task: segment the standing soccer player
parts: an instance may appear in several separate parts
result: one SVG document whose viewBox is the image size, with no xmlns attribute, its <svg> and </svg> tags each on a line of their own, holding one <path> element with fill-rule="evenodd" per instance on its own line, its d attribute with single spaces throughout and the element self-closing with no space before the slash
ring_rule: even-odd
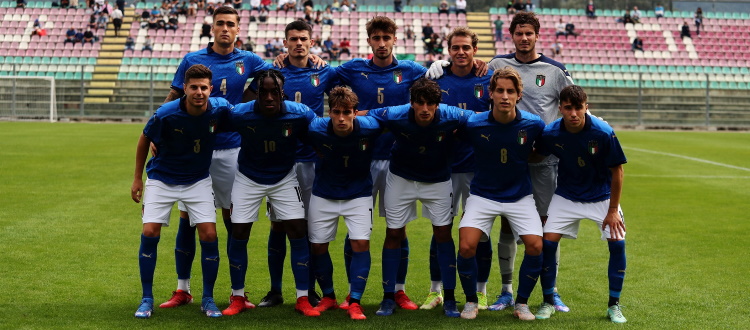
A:
<svg viewBox="0 0 750 330">
<path fill-rule="evenodd" d="M 372 143 L 381 133 L 380 125 L 374 118 L 367 116 L 356 117 L 358 98 L 350 89 L 340 86 L 332 90 L 329 97 L 329 118 L 316 118 L 310 125 L 309 138 L 320 156 L 316 166 L 316 174 L 309 212 L 309 233 L 316 276 L 320 281 L 324 296 L 315 309 L 321 312 L 338 307 L 333 285 L 333 267 L 328 247 L 330 242 L 335 239 L 339 216 L 344 217 L 352 249 L 351 266 L 351 288 L 348 312 L 349 317 L 357 320 L 366 319 L 360 302 L 369 274 L 371 261 L 369 240 L 372 229 L 372 178 L 369 172 L 372 155 Z"/>
<path fill-rule="evenodd" d="M 270 69 L 270 65 L 253 53 L 234 48 L 235 40 L 240 31 L 239 24 L 240 20 L 238 12 L 230 7 L 223 6 L 216 9 L 213 15 L 212 32 L 214 36 L 214 42 L 209 43 L 207 48 L 187 54 L 183 59 L 172 82 L 172 88 L 166 101 L 175 100 L 185 94 L 183 87 L 185 71 L 195 64 L 202 64 L 211 68 L 213 75 L 212 83 L 214 87 L 210 96 L 224 98 L 232 104 L 239 104 L 245 99 L 255 98 L 253 91 L 244 91 L 245 82 L 259 71 Z M 218 133 L 214 148 L 210 170 L 216 207 L 221 207 L 224 225 L 231 236 L 231 219 L 230 214 L 232 185 L 235 177 L 240 144 L 239 134 L 232 132 Z M 190 226 L 189 215 L 179 203 L 180 213 L 180 223 L 176 239 L 175 256 L 178 285 L 171 298 L 159 307 L 164 308 L 178 307 L 193 301 L 190 291 L 191 268 L 195 253 L 195 228 Z M 255 307 L 252 303 L 246 302 L 249 308 Z"/>
<path fill-rule="evenodd" d="M 474 56 L 477 52 L 478 36 L 467 27 L 457 27 L 447 37 L 449 54 L 452 62 L 443 76 L 436 80 L 441 90 L 443 103 L 451 106 L 455 106 L 477 112 L 489 111 L 490 101 L 488 90 L 492 71 L 483 76 L 477 76 L 474 67 Z M 452 216 L 458 216 L 459 205 L 466 211 L 466 201 L 468 197 L 470 184 L 474 174 L 474 158 L 472 149 L 468 141 L 456 140 L 454 154 L 454 160 L 451 171 L 451 179 L 453 191 Z M 492 264 L 492 248 L 489 237 L 484 237 L 477 248 L 479 271 L 477 282 L 478 309 L 487 309 L 488 305 L 486 293 L 486 288 Z M 442 303 L 441 278 L 437 260 L 437 245 L 433 237 L 430 247 L 430 267 L 431 287 L 430 292 L 420 309 L 431 309 Z M 428 211 L 423 207 L 423 215 Z"/>
<path fill-rule="evenodd" d="M 534 141 L 540 136 L 544 128 L 544 123 L 539 116 L 517 109 L 516 104 L 522 98 L 524 86 L 517 71 L 509 67 L 495 71 L 490 82 L 490 96 L 493 102 L 492 111 L 480 113 L 471 117 L 462 135 L 471 143 L 476 159 L 475 174 L 471 183 L 471 196 L 467 199 L 466 211 L 459 225 L 460 244 L 457 265 L 460 280 L 466 296 L 466 303 L 460 317 L 467 319 L 476 319 L 478 307 L 478 295 L 476 288 L 478 271 L 476 257 L 478 244 L 482 238 L 490 235 L 494 220 L 498 215 L 507 218 L 513 232 L 523 240 L 526 251 L 519 273 L 519 286 L 514 315 L 523 320 L 534 320 L 534 316 L 529 310 L 527 302 L 540 274 L 542 265 L 542 224 L 535 210 L 528 160 L 533 150 Z"/>
<path fill-rule="evenodd" d="M 561 90 L 559 110 L 563 117 L 545 127 L 538 150 L 541 155 L 553 154 L 559 158 L 558 185 L 549 207 L 549 217 L 544 227 L 543 257 L 543 269 L 540 279 L 545 299 L 535 317 L 539 319 L 547 319 L 555 312 L 553 295 L 557 273 L 557 263 L 554 257 L 561 237 L 576 239 L 580 221 L 588 218 L 597 223 L 602 233 L 601 238 L 608 241 L 610 255 L 608 268 L 609 290 L 608 317 L 615 323 L 625 323 L 626 319 L 622 314 L 619 304 L 626 268 L 625 240 L 626 230 L 620 203 L 624 177 L 623 166 L 627 161 L 619 142 L 612 128 L 605 122 L 588 114 L 587 95 L 581 87 L 573 85 Z"/>
<path fill-rule="evenodd" d="M 136 154 L 135 176 L 131 189 L 131 197 L 137 204 L 144 196 L 142 213 L 143 229 L 139 254 L 139 260 L 143 297 L 135 316 L 139 318 L 150 318 L 153 308 L 153 280 L 157 257 L 157 249 L 162 225 L 168 226 L 171 209 L 176 201 L 182 202 L 190 215 L 192 224 L 198 229 L 202 253 L 201 260 L 203 271 L 203 296 L 201 308 L 210 318 L 223 316 L 213 301 L 213 289 L 219 266 L 219 254 L 215 223 L 216 216 L 209 172 L 212 152 L 216 138 L 215 129 L 225 121 L 233 106 L 221 98 L 209 98 L 212 88 L 212 72 L 204 65 L 193 65 L 185 72 L 183 90 L 186 96 L 164 104 L 152 116 L 139 139 Z M 148 178 L 146 182 L 147 193 L 143 196 L 143 172 L 149 146 L 153 142 L 160 152 L 148 162 L 146 170 Z"/>
<path fill-rule="evenodd" d="M 232 287 L 231 305 L 223 312 L 227 315 L 234 315 L 248 308 L 245 287 L 245 278 L 248 263 L 247 246 L 252 224 L 258 220 L 258 212 L 262 201 L 265 197 L 273 204 L 275 215 L 283 224 L 291 245 L 291 261 L 297 292 L 295 309 L 306 316 L 320 316 L 319 312 L 313 309 L 308 300 L 309 270 L 309 250 L 304 207 L 294 169 L 298 138 L 306 136 L 309 124 L 316 116 L 306 105 L 284 100 L 283 88 L 285 79 L 278 70 L 261 71 L 256 77 L 259 87 L 258 100 L 240 104 L 230 115 L 231 124 L 241 136 L 242 146 L 238 159 L 238 170 L 232 192 L 232 237 L 230 241 L 228 254 Z"/>
<path fill-rule="evenodd" d="M 459 317 L 454 296 L 456 281 L 455 263 L 456 259 L 455 246 L 451 233 L 451 222 L 452 187 L 450 179 L 450 169 L 454 139 L 453 132 L 465 123 L 474 112 L 440 104 L 441 98 L 440 88 L 436 82 L 423 78 L 414 83 L 410 90 L 411 104 L 369 110 L 368 115 L 373 116 L 395 135 L 396 141 L 392 150 L 392 158 L 386 180 L 386 192 L 384 197 L 386 209 L 386 237 L 383 247 L 382 266 L 384 297 L 376 314 L 385 316 L 393 314 L 396 305 L 395 298 L 395 287 L 401 255 L 401 244 L 406 232 L 405 226 L 416 217 L 416 202 L 421 201 L 428 211 L 437 245 L 437 257 L 444 287 L 444 313 L 450 317 Z"/>
</svg>

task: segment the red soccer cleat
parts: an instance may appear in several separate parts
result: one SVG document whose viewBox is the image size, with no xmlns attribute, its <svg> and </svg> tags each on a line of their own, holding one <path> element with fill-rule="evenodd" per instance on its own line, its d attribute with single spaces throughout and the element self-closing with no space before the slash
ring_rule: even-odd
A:
<svg viewBox="0 0 750 330">
<path fill-rule="evenodd" d="M 395 293 L 395 300 L 398 306 L 403 309 L 408 310 L 414 310 L 418 309 L 418 305 L 411 301 L 408 296 L 407 296 L 403 290 L 400 290 Z"/>
<path fill-rule="evenodd" d="M 159 305 L 160 308 L 172 308 L 188 304 L 193 302 L 193 297 L 187 292 L 177 289 L 179 290 L 173 291 L 172 297 L 167 301 Z"/>
<path fill-rule="evenodd" d="M 360 304 L 358 303 L 354 303 L 349 306 L 349 308 L 347 311 L 348 314 L 352 320 L 364 320 L 367 318 L 366 317 L 362 308 Z"/>
<path fill-rule="evenodd" d="M 323 297 L 314 309 L 315 310 L 319 312 L 323 312 L 327 310 L 330 310 L 338 308 L 338 304 L 336 300 L 328 297 Z"/>
<path fill-rule="evenodd" d="M 235 315 L 247 309 L 255 308 L 255 305 L 248 301 L 246 294 L 242 296 L 234 296 L 234 295 L 230 297 L 230 305 L 224 310 L 222 312 L 223 315 Z"/>
<path fill-rule="evenodd" d="M 350 295 L 347 295 L 347 296 L 343 303 L 341 303 L 338 307 L 343 310 L 348 310 L 350 306 L 349 303 Z"/>
<path fill-rule="evenodd" d="M 305 316 L 314 317 L 320 316 L 320 312 L 314 309 L 310 304 L 307 296 L 303 296 L 298 298 L 294 309 Z"/>
</svg>

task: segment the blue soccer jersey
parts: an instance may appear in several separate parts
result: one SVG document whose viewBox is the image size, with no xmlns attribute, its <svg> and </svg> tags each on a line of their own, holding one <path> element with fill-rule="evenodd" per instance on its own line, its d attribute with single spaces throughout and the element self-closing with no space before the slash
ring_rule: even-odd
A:
<svg viewBox="0 0 750 330">
<path fill-rule="evenodd" d="M 432 183 L 447 181 L 450 177 L 450 163 L 451 165 L 455 130 L 466 123 L 468 119 L 474 112 L 456 107 L 439 104 L 432 123 L 426 127 L 422 127 L 416 124 L 414 112 L 410 104 L 370 110 L 367 114 L 375 118 L 394 134 L 396 141 L 393 147 L 390 168 L 390 172 L 409 180 Z"/>
<path fill-rule="evenodd" d="M 208 177 L 216 136 L 217 129 L 226 125 L 232 105 L 223 98 L 210 98 L 206 112 L 199 116 L 192 116 L 186 112 L 184 97 L 161 105 L 147 123 L 143 131 L 144 135 L 156 145 L 158 153 L 148 161 L 146 169 L 148 178 L 161 181 L 168 184 L 177 184 L 182 185 L 194 183 Z"/>
<path fill-rule="evenodd" d="M 469 193 L 495 201 L 505 203 L 515 202 L 524 197 L 532 194 L 532 188 L 529 171 L 528 159 L 533 149 L 534 142 L 541 134 L 545 126 L 543 121 L 539 116 L 520 110 L 516 110 L 516 118 L 508 124 L 497 122 L 490 111 L 473 115 L 468 122 L 465 129 L 460 132 L 460 136 L 469 142 L 473 148 L 476 161 L 476 165 Z"/>
<path fill-rule="evenodd" d="M 454 75 L 450 70 L 446 70 L 444 75 L 436 81 L 440 85 L 442 96 L 442 103 L 449 105 L 476 112 L 481 112 L 488 111 L 492 103 L 489 97 L 489 88 L 491 77 L 494 72 L 490 70 L 484 77 L 477 77 L 473 69 L 468 75 L 462 77 Z M 468 141 L 458 140 L 455 145 L 454 156 L 454 161 L 452 165 L 452 173 L 465 173 L 474 171 L 474 159 L 472 150 Z"/>
<path fill-rule="evenodd" d="M 318 152 L 319 157 L 315 169 L 316 173 L 312 193 L 316 196 L 327 199 L 346 200 L 370 196 L 372 195 L 372 177 L 370 173 L 370 164 L 372 160 L 373 143 L 380 134 L 382 130 L 378 122 L 372 117 L 366 116 L 362 117 L 355 117 L 353 131 L 345 137 L 339 137 L 333 131 L 332 124 L 330 118 L 316 118 L 310 125 L 310 129 L 308 133 L 310 142 Z"/>
<path fill-rule="evenodd" d="M 626 163 L 627 160 L 613 129 L 606 123 L 587 114 L 585 118 L 584 128 L 579 133 L 570 133 L 565 129 L 563 120 L 559 119 L 548 125 L 544 131 L 537 151 L 543 155 L 553 154 L 559 158 L 557 186 L 555 193 L 569 200 L 580 202 L 596 202 L 605 200 L 610 198 L 612 174 L 610 168 Z"/>
<path fill-rule="evenodd" d="M 176 72 L 171 85 L 172 89 L 183 92 L 184 78 L 185 73 L 192 65 L 201 64 L 209 68 L 213 76 L 212 81 L 213 89 L 210 97 L 221 97 L 227 99 L 231 104 L 236 105 L 242 102 L 243 93 L 246 81 L 260 71 L 271 69 L 272 66 L 253 53 L 235 48 L 232 53 L 225 55 L 218 54 L 211 49 L 213 43 L 209 43 L 208 47 L 185 55 Z M 219 134 L 216 142 L 215 149 L 225 149 L 236 148 L 240 146 L 240 139 L 238 134 L 230 132 Z"/>
<path fill-rule="evenodd" d="M 295 155 L 299 138 L 304 138 L 307 133 L 309 123 L 315 118 L 315 114 L 306 105 L 288 101 L 283 101 L 280 115 L 268 118 L 256 112 L 256 101 L 238 104 L 231 113 L 230 118 L 231 125 L 242 137 L 241 149 L 238 158 L 238 168 L 241 173 L 255 182 L 268 185 L 276 183 L 285 177 L 293 167 L 295 163 Z"/>
<path fill-rule="evenodd" d="M 364 110 L 401 105 L 409 103 L 410 94 L 409 89 L 413 83 L 426 73 L 426 68 L 412 61 L 404 60 L 399 61 L 394 58 L 393 63 L 385 67 L 380 67 L 374 64 L 372 60 L 353 59 L 337 67 L 336 71 L 342 83 L 351 87 L 360 100 L 359 108 Z M 390 159 L 390 154 L 394 139 L 392 134 L 386 132 L 376 142 L 373 159 Z"/>
</svg>

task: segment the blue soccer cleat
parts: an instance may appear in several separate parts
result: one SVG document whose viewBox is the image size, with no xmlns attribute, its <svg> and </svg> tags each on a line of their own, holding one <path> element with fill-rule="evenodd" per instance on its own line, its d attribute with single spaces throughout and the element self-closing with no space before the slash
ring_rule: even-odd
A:
<svg viewBox="0 0 750 330">
<path fill-rule="evenodd" d="M 503 310 L 509 307 L 514 306 L 514 303 L 513 294 L 507 291 L 503 291 L 501 294 L 496 297 L 498 298 L 495 303 L 488 307 L 488 309 L 492 311 L 496 311 Z"/>
<path fill-rule="evenodd" d="M 214 301 L 213 297 L 206 297 L 202 298 L 201 311 L 205 313 L 208 317 L 216 318 L 217 317 L 221 317 L 222 315 L 221 311 L 219 309 L 216 305 Z"/>
<path fill-rule="evenodd" d="M 135 317 L 138 318 L 147 319 L 145 318 L 150 318 L 151 314 L 152 314 L 154 301 L 153 298 L 143 298 L 139 307 L 135 313 Z"/>
<path fill-rule="evenodd" d="M 380 308 L 376 311 L 376 315 L 383 316 L 388 316 L 392 315 L 395 309 L 396 305 L 395 301 L 391 299 L 385 299 L 380 303 Z"/>
<path fill-rule="evenodd" d="M 444 314 L 447 316 L 453 318 L 457 318 L 461 316 L 461 313 L 458 311 L 455 300 L 446 300 L 443 302 Z"/>
<path fill-rule="evenodd" d="M 554 307 L 556 311 L 563 312 L 569 312 L 570 308 L 563 303 L 560 296 L 557 292 L 554 292 L 553 295 L 554 303 Z"/>
</svg>

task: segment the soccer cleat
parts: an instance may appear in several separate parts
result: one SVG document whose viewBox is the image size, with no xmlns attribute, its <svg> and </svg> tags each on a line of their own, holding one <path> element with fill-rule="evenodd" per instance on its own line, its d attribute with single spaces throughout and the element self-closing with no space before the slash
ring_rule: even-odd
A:
<svg viewBox="0 0 750 330">
<path fill-rule="evenodd" d="M 623 316 L 620 305 L 613 305 L 608 308 L 607 314 L 611 321 L 615 323 L 626 323 L 627 319 Z"/>
<path fill-rule="evenodd" d="M 478 304 L 473 302 L 467 302 L 464 306 L 464 308 L 460 315 L 461 319 L 474 319 L 477 317 L 478 311 Z"/>
<path fill-rule="evenodd" d="M 380 307 L 377 312 L 376 310 L 376 315 L 383 316 L 388 316 L 392 315 L 395 309 L 396 305 L 395 301 L 391 299 L 385 299 L 380 303 Z M 351 304 L 350 307 L 351 309 Z"/>
<path fill-rule="evenodd" d="M 143 298 L 139 307 L 135 313 L 135 317 L 138 318 L 150 318 L 151 315 L 153 310 L 153 298 Z"/>
<path fill-rule="evenodd" d="M 316 311 L 321 312 L 338 308 L 338 304 L 336 300 L 332 298 L 328 297 L 323 297 L 319 302 L 314 308 Z"/>
<path fill-rule="evenodd" d="M 345 300 L 339 306 L 340 309 L 344 310 L 348 310 L 350 306 L 349 302 L 350 298 L 350 294 L 348 294 Z"/>
<path fill-rule="evenodd" d="M 569 312 L 570 308 L 563 303 L 560 296 L 557 292 L 554 292 L 553 295 L 554 303 L 554 307 L 557 311 L 562 312 Z"/>
<path fill-rule="evenodd" d="M 395 301 L 400 308 L 408 310 L 414 310 L 418 309 L 418 306 L 412 301 L 408 297 L 403 290 L 400 290 L 395 293 Z"/>
<path fill-rule="evenodd" d="M 229 300 L 230 304 L 226 309 L 222 311 L 223 315 L 235 315 L 247 309 L 255 308 L 255 305 L 249 302 L 246 296 L 247 292 L 242 296 L 230 296 Z"/>
<path fill-rule="evenodd" d="M 513 315 L 521 320 L 526 321 L 531 321 L 536 319 L 535 315 L 531 313 L 527 304 L 515 304 L 514 309 Z"/>
<path fill-rule="evenodd" d="M 213 298 L 211 297 L 204 297 L 202 300 L 201 307 L 201 311 L 202 311 L 209 317 L 215 318 L 223 316 L 222 315 L 222 313 L 218 308 L 215 303 Z"/>
<path fill-rule="evenodd" d="M 552 316 L 551 315 L 555 313 L 555 307 L 549 303 L 543 302 L 540 307 L 537 311 L 536 315 L 536 319 L 548 319 Z"/>
<path fill-rule="evenodd" d="M 278 305 L 283 304 L 284 300 L 282 295 L 278 292 L 273 291 L 269 291 L 265 297 L 263 297 L 258 305 L 258 307 L 273 307 Z"/>
<path fill-rule="evenodd" d="M 445 300 L 443 304 L 444 314 L 449 317 L 453 318 L 457 318 L 461 315 L 457 308 L 455 300 Z"/>
<path fill-rule="evenodd" d="M 303 296 L 298 298 L 294 309 L 305 316 L 311 317 L 315 317 L 320 316 L 320 312 L 314 309 L 310 304 L 307 296 Z"/>
<path fill-rule="evenodd" d="M 477 308 L 481 310 L 487 310 L 488 308 L 488 300 L 487 295 L 482 292 L 477 292 L 478 303 L 477 304 Z"/>
<path fill-rule="evenodd" d="M 172 293 L 172 297 L 167 301 L 159 305 L 160 308 L 172 308 L 188 304 L 193 302 L 193 297 L 187 292 L 178 289 Z"/>
<path fill-rule="evenodd" d="M 443 302 L 443 298 L 441 293 L 439 292 L 430 292 L 422 306 L 420 306 L 420 309 L 427 310 L 433 309 L 439 305 Z"/>
<path fill-rule="evenodd" d="M 352 320 L 364 320 L 367 318 L 366 317 L 362 308 L 360 304 L 358 303 L 354 303 L 350 305 L 349 306 L 347 312 L 349 316 Z"/>
<path fill-rule="evenodd" d="M 506 308 L 514 305 L 514 301 L 512 293 L 505 291 L 504 290 L 501 294 L 496 297 L 498 298 L 494 304 L 488 307 L 488 309 L 494 311 L 498 311 L 506 309 Z"/>
</svg>

